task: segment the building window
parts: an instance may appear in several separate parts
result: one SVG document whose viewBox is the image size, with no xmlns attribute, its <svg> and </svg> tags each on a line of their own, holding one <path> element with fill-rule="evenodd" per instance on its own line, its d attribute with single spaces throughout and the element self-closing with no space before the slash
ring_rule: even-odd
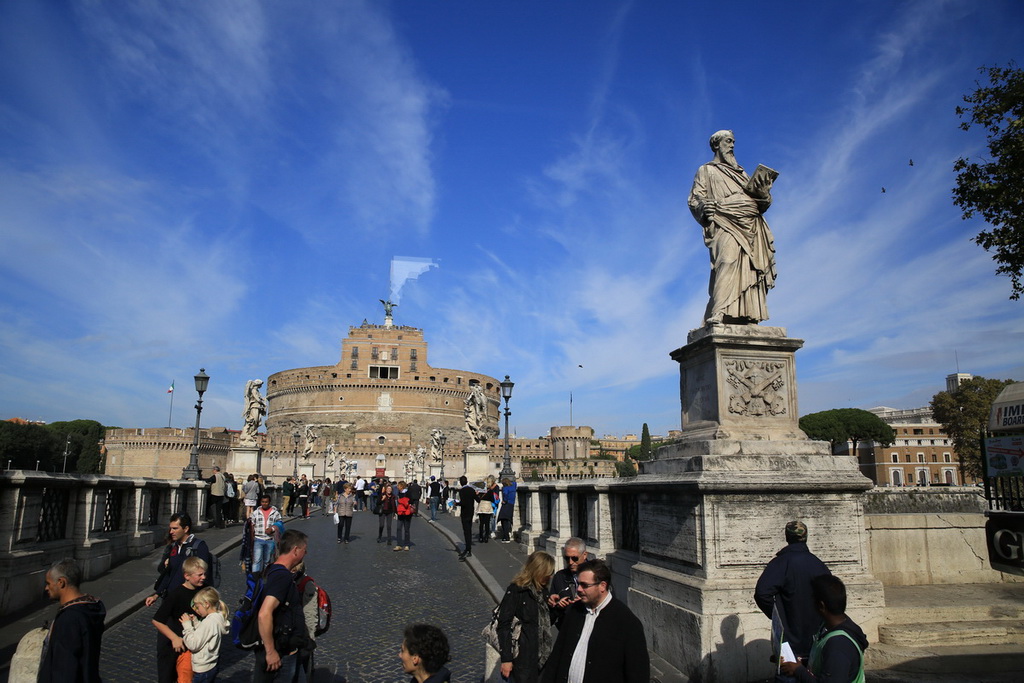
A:
<svg viewBox="0 0 1024 683">
<path fill-rule="evenodd" d="M 891 462 L 894 463 L 898 463 L 898 453 L 892 453 L 891 456 Z"/>
<path fill-rule="evenodd" d="M 352 349 L 351 358 L 354 359 L 358 359 L 359 355 L 358 351 L 358 347 L 353 347 Z"/>
<path fill-rule="evenodd" d="M 905 455 L 905 462 L 910 463 L 911 461 L 911 456 L 909 453 Z"/>
<path fill-rule="evenodd" d="M 371 359 L 376 360 L 379 358 L 379 348 L 375 346 L 376 347 L 372 347 L 371 352 Z"/>
<path fill-rule="evenodd" d="M 386 437 L 382 435 L 377 437 L 377 443 L 380 445 L 384 445 L 386 441 Z"/>
<path fill-rule="evenodd" d="M 924 434 L 924 430 L 919 428 L 915 428 L 914 430 L 913 428 L 913 434 L 918 435 L 922 435 Z"/>
<path fill-rule="evenodd" d="M 399 375 L 399 368 L 396 366 L 385 366 L 371 365 L 369 368 L 369 377 L 372 379 L 398 379 Z"/>
<path fill-rule="evenodd" d="M 947 463 L 951 463 L 951 457 L 950 453 L 945 453 L 943 454 L 944 462 Z"/>
<path fill-rule="evenodd" d="M 350 369 L 355 370 L 359 369 L 358 368 L 358 361 L 354 359 L 351 362 L 351 364 Z"/>
<path fill-rule="evenodd" d="M 937 454 L 933 453 L 932 454 L 932 463 L 937 462 Z"/>
<path fill-rule="evenodd" d="M 956 486 L 956 477 L 955 470 L 951 469 L 944 469 L 943 474 L 945 481 L 945 483 L 952 486 Z"/>
<path fill-rule="evenodd" d="M 917 453 L 917 459 L 918 463 L 924 463 L 925 461 L 925 454 L 923 453 Z"/>
<path fill-rule="evenodd" d="M 410 360 L 414 361 L 418 360 L 418 354 L 417 349 L 411 349 L 410 352 Z"/>
<path fill-rule="evenodd" d="M 891 482 L 893 486 L 903 486 L 903 475 L 902 470 L 898 469 L 891 469 L 890 472 Z"/>
</svg>

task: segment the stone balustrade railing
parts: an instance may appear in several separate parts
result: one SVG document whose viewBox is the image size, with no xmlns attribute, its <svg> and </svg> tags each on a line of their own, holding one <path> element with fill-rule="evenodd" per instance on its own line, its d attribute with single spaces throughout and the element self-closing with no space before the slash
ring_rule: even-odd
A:
<svg viewBox="0 0 1024 683">
<path fill-rule="evenodd" d="M 74 557 L 83 568 L 86 579 L 94 578 L 120 562 L 147 554 L 164 540 L 169 517 L 173 512 L 186 511 L 200 528 L 207 497 L 207 483 L 199 482 L 92 475 L 56 474 L 36 471 L 11 470 L 0 472 L 0 616 L 40 599 L 45 573 L 53 563 L 65 557 Z"/>
</svg>

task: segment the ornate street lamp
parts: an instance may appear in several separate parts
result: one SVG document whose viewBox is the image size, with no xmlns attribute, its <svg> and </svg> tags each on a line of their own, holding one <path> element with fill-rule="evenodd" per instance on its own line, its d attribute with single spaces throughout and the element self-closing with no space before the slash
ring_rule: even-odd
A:
<svg viewBox="0 0 1024 683">
<path fill-rule="evenodd" d="M 198 399 L 195 407 L 196 411 L 196 421 L 194 433 L 193 445 L 191 451 L 189 464 L 183 469 L 182 476 L 182 480 L 197 480 L 201 478 L 201 473 L 198 466 L 200 427 L 200 418 L 202 407 L 202 397 L 208 387 L 210 377 L 205 373 L 205 369 L 201 368 L 198 374 L 194 376 L 195 388 L 198 394 Z"/>
<path fill-rule="evenodd" d="M 293 452 L 293 477 L 297 479 L 298 478 L 297 465 L 297 452 L 299 443 L 302 438 L 301 434 L 296 430 L 293 434 L 294 449 Z"/>
<path fill-rule="evenodd" d="M 509 424 L 510 410 L 508 405 L 511 397 L 514 384 L 510 379 L 506 374 L 504 381 L 500 383 L 501 395 L 505 403 L 505 421 L 504 448 L 503 467 L 498 478 L 508 478 L 515 482 L 515 474 L 511 466 L 509 432 Z"/>
<path fill-rule="evenodd" d="M 446 435 L 443 432 L 439 435 L 438 440 L 440 447 L 441 460 L 440 471 L 440 479 L 443 483 L 445 480 L 444 457 L 444 449 L 447 439 Z"/>
</svg>

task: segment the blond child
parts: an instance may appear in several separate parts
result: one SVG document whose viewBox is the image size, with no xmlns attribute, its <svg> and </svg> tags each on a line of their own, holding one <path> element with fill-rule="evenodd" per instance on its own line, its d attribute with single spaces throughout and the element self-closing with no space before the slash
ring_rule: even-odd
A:
<svg viewBox="0 0 1024 683">
<path fill-rule="evenodd" d="M 198 590 L 193 600 L 193 609 L 196 614 L 183 614 L 180 619 L 183 629 L 183 642 L 191 653 L 191 666 L 193 674 L 192 683 L 215 683 L 218 671 L 218 659 L 222 636 L 229 632 L 229 613 L 217 590 L 211 587 Z"/>
<path fill-rule="evenodd" d="M 198 588 L 202 586 L 206 578 L 207 562 L 196 556 L 190 556 L 183 562 L 184 583 L 168 592 L 153 618 L 152 622 L 158 632 L 157 653 L 158 677 L 159 683 L 192 683 L 191 655 L 182 638 L 183 629 L 181 621 L 182 615 L 195 614 L 192 608 L 192 601 Z"/>
</svg>

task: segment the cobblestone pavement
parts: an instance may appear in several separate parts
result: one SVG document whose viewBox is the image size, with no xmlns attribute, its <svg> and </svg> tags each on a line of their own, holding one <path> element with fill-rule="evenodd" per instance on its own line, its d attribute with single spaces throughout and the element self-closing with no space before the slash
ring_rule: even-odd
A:
<svg viewBox="0 0 1024 683">
<path fill-rule="evenodd" d="M 336 528 L 329 518 L 315 513 L 309 521 L 295 520 L 287 525 L 311 535 L 307 570 L 332 598 L 333 614 L 331 629 L 317 640 L 315 683 L 338 681 L 367 683 L 408 681 L 397 657 L 405 625 L 424 621 L 441 627 L 449 638 L 452 660 L 448 665 L 457 683 L 481 680 L 485 646 L 480 636 L 494 604 L 465 565 L 457 561 L 456 549 L 422 518 L 413 519 L 411 551 L 393 552 L 393 545 L 376 544 L 377 517 L 363 511 L 354 515 L 350 545 L 336 544 Z M 155 629 L 150 622 L 157 605 L 140 610 L 109 630 L 104 637 L 101 670 L 104 681 L 112 683 L 156 680 Z M 250 681 L 253 655 L 234 648 L 225 637 L 221 652 L 219 681 Z M 243 575 L 233 569 L 234 552 L 222 559 L 224 571 L 220 592 L 232 611 L 244 589 Z"/>
</svg>

